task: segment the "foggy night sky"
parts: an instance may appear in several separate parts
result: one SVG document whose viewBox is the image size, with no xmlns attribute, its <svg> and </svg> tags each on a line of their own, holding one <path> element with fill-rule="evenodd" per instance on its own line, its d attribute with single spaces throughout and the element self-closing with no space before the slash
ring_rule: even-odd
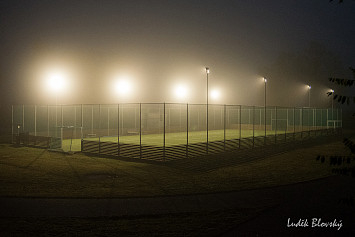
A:
<svg viewBox="0 0 355 237">
<path fill-rule="evenodd" d="M 189 98 L 180 102 L 199 103 L 206 103 L 206 78 L 204 66 L 210 67 L 210 88 L 219 88 L 222 94 L 220 100 L 211 103 L 231 104 L 264 105 L 264 87 L 261 76 L 268 77 L 267 92 L 269 105 L 294 106 L 308 106 L 308 96 L 305 84 L 312 84 L 312 106 L 330 106 L 330 101 L 325 94 L 330 87 L 327 77 L 351 77 L 349 66 L 355 67 L 355 1 L 345 0 L 343 4 L 326 0 L 315 0 L 283 1 L 279 0 L 261 1 L 187 1 L 183 0 L 131 1 L 48 1 L 12 0 L 0 2 L 1 12 L 0 65 L 1 104 L 55 104 L 55 97 L 43 87 L 43 73 L 51 68 L 60 68 L 70 73 L 70 89 L 58 96 L 58 101 L 63 104 L 86 103 L 151 102 L 178 102 L 173 93 L 174 85 L 182 83 L 189 87 Z M 284 53 L 293 55 L 304 52 L 312 44 L 317 45 L 339 58 L 342 68 L 327 68 L 322 71 L 310 69 L 311 73 L 305 72 L 297 65 L 290 65 L 294 70 L 289 71 L 283 67 L 278 68 L 276 62 L 288 63 L 280 57 Z M 112 78 L 116 75 L 128 75 L 134 83 L 132 95 L 128 98 L 119 98 L 112 93 Z"/>
</svg>

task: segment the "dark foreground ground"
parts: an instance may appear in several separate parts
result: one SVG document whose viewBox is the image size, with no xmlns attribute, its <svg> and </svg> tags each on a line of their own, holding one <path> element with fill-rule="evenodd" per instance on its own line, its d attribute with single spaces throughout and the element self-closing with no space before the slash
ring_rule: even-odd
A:
<svg viewBox="0 0 355 237">
<path fill-rule="evenodd" d="M 225 193 L 183 196 L 140 198 L 102 199 L 42 199 L 0 198 L 0 236 L 355 236 L 355 208 L 354 204 L 355 190 L 355 181 L 351 176 L 339 175 L 318 180 L 278 187 Z M 303 225 L 290 227 L 291 223 Z"/>
<path fill-rule="evenodd" d="M 0 236 L 355 236 L 355 181 L 354 168 L 346 170 L 347 166 L 333 166 L 340 171 L 335 173 L 344 173 L 316 180 L 269 188 L 209 194 L 184 195 L 152 197 L 95 199 L 65 198 L 30 198 L 0 197 Z M 325 165 L 330 165 L 328 160 Z"/>
</svg>

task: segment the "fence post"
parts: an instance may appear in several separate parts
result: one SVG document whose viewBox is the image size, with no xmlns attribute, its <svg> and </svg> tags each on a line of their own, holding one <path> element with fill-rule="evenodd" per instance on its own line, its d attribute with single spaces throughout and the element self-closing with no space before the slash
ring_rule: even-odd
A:
<svg viewBox="0 0 355 237">
<path fill-rule="evenodd" d="M 286 132 L 288 131 L 289 123 L 289 108 L 286 108 L 286 130 L 285 128 Z"/>
<path fill-rule="evenodd" d="M 313 130 L 318 130 L 317 129 L 317 109 L 316 108 L 312 109 L 314 110 L 314 125 L 315 129 L 313 127 Z"/>
<path fill-rule="evenodd" d="M 22 130 L 24 133 L 25 129 L 25 107 L 23 104 L 22 113 Z"/>
<path fill-rule="evenodd" d="M 81 112 L 80 110 L 81 122 L 80 127 L 83 127 L 84 125 L 84 117 L 83 104 L 81 104 L 80 108 Z M 83 139 L 83 136 L 81 136 L 81 139 Z"/>
<path fill-rule="evenodd" d="M 301 122 L 301 141 L 303 138 L 303 109 L 304 109 L 302 106 L 301 111 L 301 116 L 300 114 Z"/>
<path fill-rule="evenodd" d="M 93 129 L 93 104 L 91 107 L 92 111 L 91 109 L 92 114 L 91 112 L 92 115 L 91 118 L 91 134 L 94 134 Z"/>
<path fill-rule="evenodd" d="M 261 109 L 259 106 L 259 130 L 261 129 L 261 125 L 262 121 L 261 123 L 262 118 L 261 113 Z"/>
<path fill-rule="evenodd" d="M 47 103 L 47 137 L 49 137 L 49 130 L 50 126 L 49 123 L 50 125 L 49 118 L 49 106 Z"/>
<path fill-rule="evenodd" d="M 264 128 L 265 132 L 264 137 L 264 145 L 266 145 L 267 130 L 266 119 L 266 115 L 267 109 L 265 104 L 264 111 Z"/>
<path fill-rule="evenodd" d="M 81 104 L 81 112 L 80 110 L 81 116 L 81 125 L 80 129 L 81 141 L 81 151 L 83 151 L 84 145 L 83 138 L 84 140 L 83 133 L 83 104 Z"/>
<path fill-rule="evenodd" d="M 224 152 L 226 149 L 226 104 L 224 104 Z"/>
<path fill-rule="evenodd" d="M 250 125 L 250 121 L 251 123 L 250 119 L 251 115 L 250 110 L 250 106 L 248 109 L 248 115 L 249 113 L 248 120 L 249 120 L 248 123 Z M 249 127 L 249 126 L 248 126 L 248 127 Z"/>
<path fill-rule="evenodd" d="M 140 121 L 139 125 L 140 131 L 140 159 L 142 159 L 142 144 L 141 140 L 142 136 L 142 132 L 141 121 L 142 123 L 141 119 L 142 121 L 142 116 L 141 103 L 139 104 L 140 106 L 140 117 L 139 121 Z"/>
<path fill-rule="evenodd" d="M 323 109 L 320 109 L 320 129 L 323 130 Z"/>
<path fill-rule="evenodd" d="M 61 147 L 60 148 L 64 147 L 63 146 L 62 142 L 63 144 L 63 127 L 60 128 L 61 136 L 60 143 Z"/>
<path fill-rule="evenodd" d="M 207 110 L 206 121 L 206 137 L 207 135 L 206 142 L 206 152 L 208 155 L 208 150 L 209 140 L 208 142 L 209 138 L 209 120 L 208 116 L 209 118 L 208 114 L 209 116 L 208 111 L 209 113 L 208 109 L 209 105 L 208 107 L 208 101 L 206 105 Z"/>
<path fill-rule="evenodd" d="M 100 140 L 101 136 L 101 104 L 99 104 L 99 124 L 98 129 L 99 127 L 98 131 L 99 141 L 99 156 L 101 153 L 101 138 Z"/>
<path fill-rule="evenodd" d="M 277 106 L 275 106 L 275 145 L 277 142 Z"/>
<path fill-rule="evenodd" d="M 74 105 L 74 129 L 73 127 L 74 131 L 74 136 L 76 140 L 77 137 L 77 131 L 76 133 L 77 128 L 76 130 L 77 124 L 77 105 Z"/>
<path fill-rule="evenodd" d="M 118 118 L 117 122 L 118 130 L 117 128 L 118 134 L 117 132 L 118 147 L 118 156 L 120 156 L 120 145 L 119 141 L 120 135 L 119 137 L 120 130 L 119 126 L 120 128 L 119 110 L 119 104 L 117 104 L 117 114 Z"/>
<path fill-rule="evenodd" d="M 240 107 L 239 112 L 239 126 L 240 124 L 239 131 L 239 148 L 241 148 L 241 132 L 242 128 L 241 123 L 241 116 L 242 118 L 241 114 L 242 112 L 241 105 L 238 107 Z"/>
<path fill-rule="evenodd" d="M 14 138 L 13 140 L 14 134 L 14 130 L 13 132 L 14 124 L 14 113 L 13 104 L 11 107 L 11 116 L 12 114 L 11 119 L 11 127 L 12 125 L 11 129 L 12 135 L 12 140 L 11 141 L 13 145 L 14 142 Z"/>
<path fill-rule="evenodd" d="M 317 130 L 317 109 L 316 108 L 312 109 L 314 110 L 314 125 L 315 129 L 313 130 Z"/>
<path fill-rule="evenodd" d="M 163 126 L 164 124 L 163 133 L 164 131 L 163 138 L 163 161 L 166 161 L 165 147 L 166 143 L 165 145 L 166 139 L 166 123 L 165 125 L 166 121 L 165 122 L 166 118 L 166 104 L 164 101 L 163 108 L 164 106 L 163 111 L 164 115 L 163 116 Z"/>
<path fill-rule="evenodd" d="M 253 114 L 252 112 L 253 116 L 253 121 L 252 119 L 253 123 L 253 127 L 252 125 L 253 129 L 253 149 L 255 145 L 255 139 L 254 141 L 255 133 L 255 124 L 254 126 L 255 122 L 255 106 L 253 106 Z M 249 109 L 249 115 L 250 115 L 250 107 Z M 250 116 L 249 116 L 249 120 L 250 120 Z"/>
<path fill-rule="evenodd" d="M 310 127 L 308 123 L 309 130 L 308 128 L 308 136 L 310 139 L 311 135 L 311 125 Z M 313 123 L 314 119 L 313 112 L 315 110 L 312 110 L 312 129 L 313 127 L 314 121 Z M 308 109 L 308 117 L 310 113 L 310 112 Z"/>
<path fill-rule="evenodd" d="M 64 119 L 63 112 L 63 105 L 61 105 L 61 127 L 63 127 L 63 117 Z"/>
<path fill-rule="evenodd" d="M 34 108 L 34 131 L 35 129 L 34 134 L 36 137 L 37 135 L 37 105 L 35 105 Z"/>
<path fill-rule="evenodd" d="M 110 112 L 109 114 L 110 110 L 110 106 L 108 106 L 107 109 L 108 113 L 107 111 L 107 117 L 108 117 L 107 122 L 107 126 L 108 132 L 107 130 L 107 135 L 110 136 Z"/>
<path fill-rule="evenodd" d="M 285 143 L 287 139 L 287 133 L 289 125 L 289 109 L 287 106 L 286 111 L 286 120 L 285 135 Z"/>
<path fill-rule="evenodd" d="M 293 107 L 293 140 L 295 140 L 295 107 Z"/>
<path fill-rule="evenodd" d="M 58 133 L 57 135 L 58 131 L 58 110 L 57 112 L 58 108 L 57 108 L 58 106 L 57 101 L 57 97 L 56 97 L 55 112 L 55 137 L 58 138 Z"/>
<path fill-rule="evenodd" d="M 187 122 L 186 129 L 186 136 L 187 134 L 186 138 L 187 140 L 186 147 L 186 158 L 188 158 L 188 150 L 189 138 L 188 140 L 189 135 L 188 131 L 190 130 L 188 130 L 189 126 L 189 119 L 188 106 L 188 102 L 186 105 L 187 113 L 186 113 L 187 115 L 187 119 L 186 117 Z"/>
</svg>

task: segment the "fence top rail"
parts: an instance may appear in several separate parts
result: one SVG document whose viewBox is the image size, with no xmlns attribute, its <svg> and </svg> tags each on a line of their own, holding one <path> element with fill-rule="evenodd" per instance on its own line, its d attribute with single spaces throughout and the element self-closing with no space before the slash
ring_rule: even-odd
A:
<svg viewBox="0 0 355 237">
<path fill-rule="evenodd" d="M 147 102 L 141 103 L 135 102 L 131 102 L 129 103 L 117 103 L 95 104 L 91 103 L 87 104 L 56 104 L 58 105 L 52 104 L 14 104 L 11 106 L 31 106 L 31 107 L 35 106 L 46 107 L 44 106 L 57 107 L 65 107 L 74 106 L 78 107 L 85 106 L 113 106 L 136 105 L 169 105 L 180 105 L 187 106 L 185 105 L 200 106 L 206 106 L 206 104 L 202 103 L 187 103 L 157 102 Z M 282 106 L 268 105 L 266 108 L 269 109 L 273 109 L 277 108 L 280 109 L 315 109 L 336 110 L 341 110 L 341 108 L 337 108 L 317 107 L 292 107 Z M 218 104 L 210 103 L 207 105 L 212 106 L 217 106 L 236 107 L 265 108 L 265 107 L 266 106 L 257 105 L 252 105 L 230 104 Z"/>
</svg>

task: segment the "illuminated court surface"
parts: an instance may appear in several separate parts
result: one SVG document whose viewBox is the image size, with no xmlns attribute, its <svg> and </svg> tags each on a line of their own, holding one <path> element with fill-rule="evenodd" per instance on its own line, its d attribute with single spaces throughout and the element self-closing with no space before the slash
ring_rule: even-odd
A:
<svg viewBox="0 0 355 237">
<path fill-rule="evenodd" d="M 165 146 L 185 145 L 187 142 L 187 136 L 186 132 L 181 132 L 177 133 L 165 133 Z M 161 132 L 160 134 L 152 134 L 146 135 L 142 134 L 141 139 L 142 145 L 159 146 L 164 146 L 164 136 Z M 253 130 L 248 129 L 240 131 L 236 129 L 227 129 L 225 135 L 225 140 L 239 139 L 239 137 L 244 138 L 253 137 Z M 62 142 L 62 149 L 65 151 L 81 151 L 81 139 L 64 139 Z M 206 142 L 206 131 L 197 131 L 193 132 L 188 132 L 188 143 L 193 144 Z M 120 144 L 129 144 L 140 145 L 140 135 L 132 135 L 130 136 L 123 136 L 119 137 Z M 210 130 L 209 133 L 209 141 L 224 141 L 224 130 Z M 85 140 L 107 142 L 118 143 L 118 138 L 116 135 L 115 137 L 111 136 L 110 137 L 104 136 L 106 137 L 85 138 Z M 254 130 L 254 137 L 261 137 L 265 135 L 265 130 Z M 268 135 L 275 135 L 275 131 L 266 131 Z M 285 134 L 285 131 L 278 131 L 278 134 Z"/>
</svg>

